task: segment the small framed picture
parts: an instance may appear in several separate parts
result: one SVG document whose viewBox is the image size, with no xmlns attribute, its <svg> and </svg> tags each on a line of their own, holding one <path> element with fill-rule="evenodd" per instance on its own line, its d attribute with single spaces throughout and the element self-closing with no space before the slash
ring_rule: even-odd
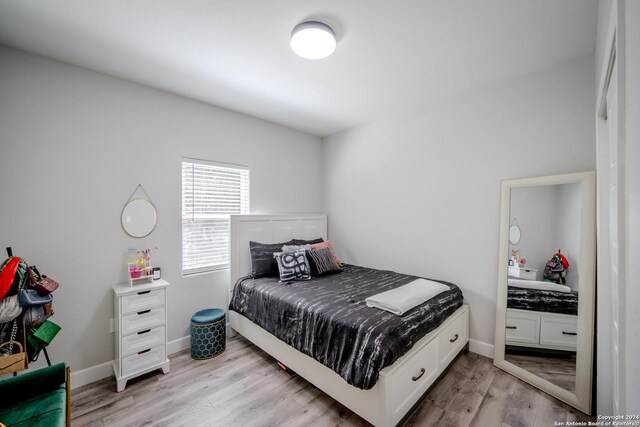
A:
<svg viewBox="0 0 640 427">
<path fill-rule="evenodd" d="M 161 271 L 160 267 L 154 267 L 153 270 L 153 280 L 157 280 L 161 278 Z"/>
</svg>

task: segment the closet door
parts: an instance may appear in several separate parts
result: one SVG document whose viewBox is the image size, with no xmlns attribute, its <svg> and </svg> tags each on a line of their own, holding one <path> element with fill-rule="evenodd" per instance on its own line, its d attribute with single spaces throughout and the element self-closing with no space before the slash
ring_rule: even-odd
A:
<svg viewBox="0 0 640 427">
<path fill-rule="evenodd" d="M 620 162 L 622 148 L 619 140 L 618 129 L 618 72 L 617 63 L 614 62 L 612 69 L 606 97 L 607 122 L 609 133 L 609 155 L 606 172 L 608 195 L 608 225 L 609 237 L 608 242 L 602 242 L 608 245 L 609 257 L 609 283 L 611 307 L 612 349 L 613 413 L 621 413 L 620 402 L 621 392 L 624 388 L 624 366 L 620 366 L 620 359 L 624 351 L 622 347 L 624 340 L 623 336 L 624 332 L 620 326 L 620 321 L 624 318 L 623 305 L 624 299 L 622 282 L 624 267 L 622 258 L 624 241 L 623 232 L 624 218 L 621 218 L 620 197 L 622 190 L 622 168 Z"/>
</svg>

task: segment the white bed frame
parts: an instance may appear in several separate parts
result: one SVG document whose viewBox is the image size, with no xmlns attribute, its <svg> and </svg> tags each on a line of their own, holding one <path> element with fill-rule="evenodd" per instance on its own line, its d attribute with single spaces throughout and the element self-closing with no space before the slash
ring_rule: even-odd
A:
<svg viewBox="0 0 640 427">
<path fill-rule="evenodd" d="M 468 305 L 463 305 L 440 326 L 417 342 L 410 351 L 392 365 L 381 370 L 379 380 L 371 390 L 362 390 L 350 385 L 332 370 L 281 341 L 271 334 L 236 312 L 229 310 L 228 321 L 231 335 L 236 331 L 326 393 L 375 426 L 394 426 L 401 422 L 413 407 L 447 368 L 468 343 L 469 319 Z M 317 215 L 231 215 L 230 297 L 237 279 L 251 272 L 250 264 L 249 241 L 258 241 L 264 243 L 284 242 L 293 238 L 308 239 L 320 237 L 327 239 L 327 216 Z"/>
</svg>

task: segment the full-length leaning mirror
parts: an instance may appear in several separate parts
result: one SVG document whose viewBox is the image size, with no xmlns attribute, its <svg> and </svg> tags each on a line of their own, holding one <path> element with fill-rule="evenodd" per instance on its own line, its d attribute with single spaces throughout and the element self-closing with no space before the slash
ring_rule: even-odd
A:
<svg viewBox="0 0 640 427">
<path fill-rule="evenodd" d="M 503 181 L 501 191 L 500 245 L 494 364 L 547 393 L 586 413 L 591 414 L 594 323 L 595 271 L 595 172 L 569 174 Z M 519 239 L 510 238 L 510 227 L 516 217 L 520 231 Z"/>
</svg>

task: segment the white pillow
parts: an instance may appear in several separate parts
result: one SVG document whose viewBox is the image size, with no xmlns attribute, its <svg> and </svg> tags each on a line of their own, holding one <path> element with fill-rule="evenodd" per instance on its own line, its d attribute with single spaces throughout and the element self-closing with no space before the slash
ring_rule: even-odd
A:
<svg viewBox="0 0 640 427">
<path fill-rule="evenodd" d="M 307 244 L 303 245 L 283 245 L 282 247 L 282 251 L 285 252 L 292 252 L 300 250 L 311 250 L 311 246 L 310 244 Z"/>
</svg>

